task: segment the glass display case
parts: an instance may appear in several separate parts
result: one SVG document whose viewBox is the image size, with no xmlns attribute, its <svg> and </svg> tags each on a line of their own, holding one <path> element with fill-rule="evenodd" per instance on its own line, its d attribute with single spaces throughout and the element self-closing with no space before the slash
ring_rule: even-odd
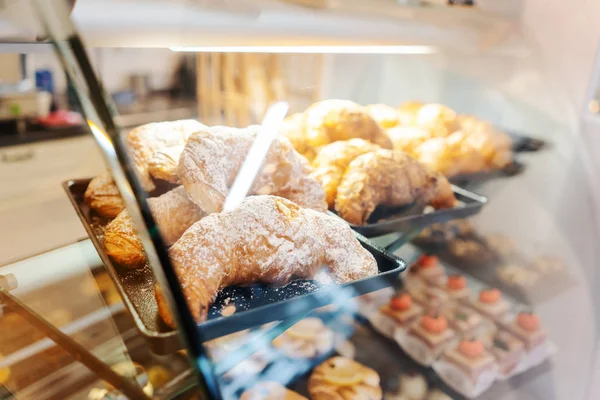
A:
<svg viewBox="0 0 600 400">
<path fill-rule="evenodd" d="M 22 9 L 12 4 L 0 9 L 1 45 L 16 53 L 49 54 L 64 76 L 65 94 L 52 93 L 52 102 L 81 117 L 70 141 L 19 135 L 21 142 L 0 147 L 3 175 L 11 188 L 0 199 L 0 219 L 7 249 L 0 265 L 0 399 L 369 399 L 593 399 L 598 395 L 598 297 L 595 292 L 598 234 L 596 176 L 593 139 L 578 133 L 582 125 L 592 131 L 598 112 L 596 82 L 591 83 L 583 117 L 554 80 L 521 18 L 526 11 L 523 2 L 377 1 L 369 5 L 359 1 L 161 2 L 34 1 Z M 172 57 L 177 63 L 168 90 L 152 90 L 160 61 Z M 47 65 L 35 73 L 37 91 L 53 91 Z M 38 126 L 44 118 L 29 120 L 7 99 L 19 126 Z M 27 86 L 0 86 L 0 107 L 5 93 Z M 20 28 L 9 35 L 2 30 L 6 22 Z"/>
</svg>

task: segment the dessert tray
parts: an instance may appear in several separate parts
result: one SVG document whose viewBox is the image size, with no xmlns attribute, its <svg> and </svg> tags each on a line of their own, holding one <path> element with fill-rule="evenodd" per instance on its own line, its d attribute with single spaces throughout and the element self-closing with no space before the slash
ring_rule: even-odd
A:
<svg viewBox="0 0 600 400">
<path fill-rule="evenodd" d="M 270 322 L 298 316 L 311 310 L 338 301 L 344 297 L 348 298 L 367 293 L 391 286 L 395 283 L 400 272 L 407 268 L 404 261 L 373 244 L 363 237 L 357 234 L 358 241 L 376 258 L 379 271 L 375 276 L 341 285 L 320 283 L 313 280 L 296 280 L 283 287 L 270 287 L 263 285 L 255 285 L 243 287 L 228 287 L 221 291 L 217 299 L 210 309 L 207 321 L 197 324 L 198 332 L 205 341 Z M 120 268 L 113 264 L 104 251 L 103 242 L 103 230 L 108 221 L 94 214 L 85 203 L 83 197 L 90 179 L 64 181 L 63 186 L 89 236 L 122 298 L 138 329 L 148 342 L 155 353 L 166 354 L 183 348 L 175 331 L 164 324 L 158 314 L 158 309 L 154 294 L 155 277 L 150 266 L 146 264 L 143 268 L 130 270 Z M 233 311 L 233 315 L 225 316 L 225 310 Z"/>
</svg>

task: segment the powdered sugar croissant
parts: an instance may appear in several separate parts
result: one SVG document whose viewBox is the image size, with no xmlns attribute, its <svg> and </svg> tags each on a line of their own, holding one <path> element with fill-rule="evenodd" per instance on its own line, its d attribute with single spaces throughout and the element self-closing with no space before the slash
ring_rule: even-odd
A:
<svg viewBox="0 0 600 400">
<path fill-rule="evenodd" d="M 182 186 L 180 186 L 158 197 L 148 199 L 149 207 L 167 246 L 171 245 L 179 239 L 186 229 L 206 215 L 189 197 Z M 121 266 L 129 268 L 138 268 L 144 265 L 146 258 L 142 244 L 136 233 L 133 221 L 125 209 L 105 228 L 104 244 L 105 250 L 108 256 Z"/>
<path fill-rule="evenodd" d="M 238 208 L 230 212 L 214 213 L 204 218 L 190 227 L 168 252 L 195 321 L 206 320 L 208 310 L 221 288 L 231 285 L 242 285 L 258 283 L 285 285 L 293 278 L 312 279 L 321 267 L 329 269 L 334 280 L 343 283 L 377 274 L 377 264 L 372 255 L 362 247 L 347 224 L 337 218 L 309 209 L 302 208 L 284 198 L 273 196 L 252 196 L 245 199 Z M 156 296 L 160 315 L 168 325 L 174 326 L 174 322 L 162 295 L 157 286 Z"/>
<path fill-rule="evenodd" d="M 354 159 L 349 165 L 343 178 L 338 186 L 335 207 L 337 213 L 349 223 L 358 225 L 365 223 L 378 205 L 397 206 L 407 205 L 419 199 L 437 208 L 445 208 L 452 207 L 456 201 L 451 186 L 445 177 L 440 174 L 429 170 L 416 160 L 404 153 L 381 149 L 374 152 L 364 154 Z"/>
<path fill-rule="evenodd" d="M 209 212 L 217 212 L 221 211 L 230 187 L 233 183 L 260 128 L 258 125 L 242 129 L 223 127 L 214 127 L 205 129 L 191 136 L 180 158 L 177 173 L 190 196 L 201 208 Z M 325 195 L 322 186 L 310 175 L 312 169 L 306 160 L 293 149 L 289 141 L 283 137 L 277 137 L 271 145 L 261 171 L 256 178 L 249 194 L 268 194 L 280 196 L 293 201 L 301 206 L 321 211 L 326 211 Z"/>
</svg>

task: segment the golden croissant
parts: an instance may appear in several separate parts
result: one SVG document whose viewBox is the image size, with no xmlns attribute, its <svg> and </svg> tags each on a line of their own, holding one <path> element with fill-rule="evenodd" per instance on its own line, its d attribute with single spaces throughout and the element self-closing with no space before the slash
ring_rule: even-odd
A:
<svg viewBox="0 0 600 400">
<path fill-rule="evenodd" d="M 340 140 L 346 140 L 354 138 L 361 138 L 367 140 L 384 148 L 392 148 L 391 141 L 377 123 L 370 115 L 366 108 L 348 100 L 337 100 L 325 100 L 311 105 L 305 112 L 305 137 L 308 144 L 315 148 Z"/>
<path fill-rule="evenodd" d="M 351 139 L 346 141 L 338 141 L 322 147 L 312 164 L 314 171 L 312 175 L 324 188 L 327 202 L 329 207 L 333 208 L 337 194 L 337 189 L 343 177 L 350 162 L 360 155 L 380 149 L 380 146 L 371 143 L 362 139 Z"/>
<path fill-rule="evenodd" d="M 109 171 L 107 171 L 91 180 L 84 194 L 84 201 L 90 208 L 100 215 L 107 218 L 115 218 L 124 208 L 124 204 L 117 187 L 113 180 Z"/>
<path fill-rule="evenodd" d="M 170 246 L 179 239 L 186 229 L 206 215 L 207 214 L 193 202 L 185 192 L 184 188 L 180 186 L 158 197 L 148 199 L 148 204 L 152 214 L 159 228 L 163 239 L 166 245 Z M 121 266 L 129 268 L 136 268 L 141 267 L 145 264 L 146 258 L 141 241 L 136 233 L 133 221 L 125 209 L 105 228 L 104 245 L 106 253 L 111 259 Z"/>
<path fill-rule="evenodd" d="M 126 144 L 139 175 L 142 187 L 147 191 L 151 191 L 156 188 L 149 171 L 149 163 L 156 152 L 171 147 L 184 145 L 191 134 L 206 127 L 197 121 L 193 120 L 180 120 L 176 121 L 150 123 L 138 127 L 129 132 L 126 138 Z"/>
<path fill-rule="evenodd" d="M 159 179 L 174 184 L 179 184 L 180 182 L 177 172 L 177 168 L 179 160 L 185 146 L 183 145 L 165 148 L 160 150 L 155 153 L 154 154 L 149 161 L 148 166 L 148 171 L 153 178 Z"/>
<path fill-rule="evenodd" d="M 454 206 L 456 201 L 451 186 L 445 177 L 438 173 L 433 172 L 424 167 L 421 163 L 404 153 L 383 149 L 364 154 L 354 159 L 349 165 L 343 178 L 338 186 L 335 207 L 336 212 L 349 223 L 357 225 L 366 223 L 372 213 L 378 205 L 399 206 L 407 205 L 419 200 L 438 208 L 446 208 Z"/>
<path fill-rule="evenodd" d="M 191 198 L 206 212 L 217 212 L 221 211 L 230 187 L 233 183 L 260 128 L 258 125 L 242 129 L 223 127 L 213 127 L 194 134 L 189 138 L 178 164 L 177 173 Z M 326 206 L 324 190 L 316 180 L 310 176 L 312 169 L 305 158 L 296 152 L 285 137 L 277 137 L 272 143 L 262 167 L 252 186 L 249 194 L 271 194 L 287 198 L 301 206 L 325 212 Z"/>
<path fill-rule="evenodd" d="M 383 395 L 380 383 L 380 377 L 376 371 L 348 358 L 338 356 L 329 359 L 318 366 L 314 369 L 309 379 L 308 388 L 311 399 L 316 400 L 344 400 L 348 399 L 375 400 L 381 400 Z"/>
<path fill-rule="evenodd" d="M 363 248 L 348 225 L 335 217 L 309 209 L 303 208 L 284 198 L 273 196 L 252 196 L 245 199 L 237 209 L 229 212 L 213 213 L 191 226 L 169 250 L 169 254 L 193 317 L 198 322 L 205 320 L 209 309 L 220 289 L 230 285 L 247 285 L 257 283 L 276 285 L 286 285 L 292 278 L 311 279 L 322 268 L 328 269 L 336 282 L 343 283 L 377 274 L 377 264 L 372 255 Z M 160 315 L 169 326 L 174 327 L 174 322 L 161 292 L 157 286 L 156 295 Z"/>
<path fill-rule="evenodd" d="M 305 157 L 308 161 L 312 161 L 317 153 L 317 149 L 309 144 L 305 137 L 305 113 L 297 113 L 289 116 L 284 120 L 279 130 L 280 134 L 286 137 L 290 142 L 296 151 Z"/>
<path fill-rule="evenodd" d="M 367 105 L 366 108 L 369 113 L 374 120 L 379 124 L 382 129 L 388 129 L 402 124 L 400 112 L 392 107 L 384 104 L 373 104 L 371 105 Z"/>
</svg>

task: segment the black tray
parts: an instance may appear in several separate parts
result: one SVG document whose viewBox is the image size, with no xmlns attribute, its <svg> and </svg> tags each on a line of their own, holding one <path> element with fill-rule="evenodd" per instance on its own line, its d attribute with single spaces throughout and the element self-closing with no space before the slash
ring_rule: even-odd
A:
<svg viewBox="0 0 600 400">
<path fill-rule="evenodd" d="M 464 186 L 475 183 L 480 183 L 495 179 L 511 177 L 521 174 L 526 169 L 526 165 L 514 159 L 514 160 L 502 168 L 472 173 L 461 174 L 449 177 L 449 181 L 455 185 Z"/>
<path fill-rule="evenodd" d="M 438 210 L 428 213 L 422 213 L 423 206 L 416 205 L 408 207 L 400 208 L 378 207 L 372 215 L 369 221 L 379 221 L 361 225 L 356 225 L 350 224 L 353 230 L 369 238 L 381 236 L 392 233 L 404 233 L 417 228 L 421 228 L 436 223 L 444 222 L 455 219 L 465 218 L 477 214 L 487 202 L 487 198 L 458 187 L 453 185 L 454 194 L 461 204 L 455 208 Z"/>
<path fill-rule="evenodd" d="M 510 131 L 505 131 L 512 139 L 512 148 L 513 152 L 536 152 L 542 150 L 548 146 L 548 142 L 544 141 L 544 140 L 531 137 L 518 132 Z"/>
<path fill-rule="evenodd" d="M 333 302 L 342 297 L 352 297 L 394 285 L 400 272 L 406 269 L 406 262 L 376 246 L 358 234 L 357 239 L 376 259 L 379 269 L 379 275 L 341 285 L 323 285 L 311 280 L 297 280 L 281 288 L 268 287 L 263 285 L 255 285 L 247 287 L 229 287 L 221 291 L 216 301 L 209 311 L 208 320 L 198 325 L 198 329 L 205 341 L 276 320 L 283 320 Z M 108 272 L 121 295 L 125 305 L 132 316 L 137 328 L 146 339 L 155 353 L 166 354 L 182 348 L 175 331 L 166 326 L 159 317 L 154 292 L 155 277 L 149 265 L 135 270 L 120 269 L 114 265 L 104 251 L 103 242 L 104 227 L 109 221 L 94 214 L 84 202 L 83 195 L 91 179 L 67 180 L 63 186 Z M 227 305 L 235 305 L 237 313 L 227 317 L 221 316 L 221 310 Z"/>
</svg>

